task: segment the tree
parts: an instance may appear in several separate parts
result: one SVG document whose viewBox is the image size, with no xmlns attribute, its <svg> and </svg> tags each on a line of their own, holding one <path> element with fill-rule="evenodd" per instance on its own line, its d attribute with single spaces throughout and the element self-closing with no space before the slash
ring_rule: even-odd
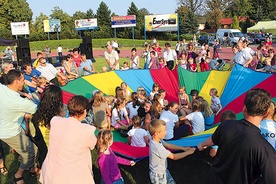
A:
<svg viewBox="0 0 276 184">
<path fill-rule="evenodd" d="M 102 1 L 99 6 L 96 12 L 97 16 L 96 15 L 99 29 L 95 32 L 95 37 L 98 38 L 107 38 L 111 37 L 112 33 L 110 26 L 111 26 L 111 12 L 106 4 Z"/>
<path fill-rule="evenodd" d="M 211 27 L 213 29 L 215 29 L 215 32 L 219 27 L 220 29 L 221 23 L 221 19 L 223 16 L 223 11 L 227 8 L 228 2 L 224 0 L 207 0 L 206 2 L 207 6 L 207 10 L 206 19 L 208 23 Z"/>
<path fill-rule="evenodd" d="M 185 20 L 186 16 L 188 12 L 188 8 L 185 6 L 181 6 L 177 8 L 176 13 L 178 13 L 179 19 L 179 25 L 180 33 L 182 34 L 186 32 L 184 28 Z"/>
<path fill-rule="evenodd" d="M 198 30 L 198 26 L 199 26 L 195 15 L 194 12 L 190 11 L 192 10 L 187 10 L 189 11 L 185 14 L 185 18 L 183 24 L 183 29 L 184 33 L 193 34 L 195 34 Z"/>
<path fill-rule="evenodd" d="M 52 11 L 52 14 L 50 16 L 51 19 L 60 19 L 61 27 L 60 37 L 63 38 L 76 38 L 76 35 L 74 21 L 72 17 L 57 6 L 55 6 Z M 55 36 L 50 37 L 53 39 L 55 39 Z"/>
<path fill-rule="evenodd" d="M 103 26 L 109 26 L 110 28 L 111 24 L 111 11 L 110 11 L 108 6 L 102 1 L 99 6 L 97 10 L 97 17 L 98 25 Z"/>
<path fill-rule="evenodd" d="M 243 33 L 246 33 L 247 32 L 247 28 L 252 26 L 255 24 L 252 22 L 251 21 L 248 16 L 246 20 L 247 21 L 240 22 L 240 26 L 242 30 Z"/>
<path fill-rule="evenodd" d="M 202 9 L 204 6 L 204 0 L 177 0 L 179 5 L 182 6 L 183 6 L 187 7 L 190 11 L 194 13 L 199 13 L 200 15 L 199 9 Z"/>
<path fill-rule="evenodd" d="M 228 17 L 239 16 L 247 16 L 251 11 L 252 13 L 252 5 L 250 1 L 251 0 L 231 0 L 233 1 L 229 1 L 228 7 L 226 8 L 225 13 Z"/>
<path fill-rule="evenodd" d="M 85 12 L 77 11 L 73 14 L 73 20 L 75 20 L 86 19 L 87 18 L 87 14 Z"/>
<path fill-rule="evenodd" d="M 249 16 L 255 20 L 257 20 L 268 19 L 273 12 L 276 11 L 276 1 L 274 0 L 249 0 L 252 6 L 253 7 L 251 12 L 249 12 Z"/>
<path fill-rule="evenodd" d="M 34 22 L 33 25 L 33 30 L 31 30 L 31 40 L 45 40 L 47 39 L 47 35 L 44 31 L 44 26 L 43 22 L 44 20 L 48 20 L 49 18 L 45 14 L 41 13 L 40 14 L 40 15 L 36 17 Z"/>
<path fill-rule="evenodd" d="M 94 14 L 92 9 L 91 8 L 87 10 L 86 13 L 86 18 L 95 18 L 95 14 Z"/>
<path fill-rule="evenodd" d="M 31 23 L 33 13 L 29 6 L 29 4 L 25 1 L 27 0 L 8 0 L 10 1 L 4 0 L 0 0 L 0 29 L 9 33 L 11 33 L 10 28 L 10 22 L 27 22 Z"/>
<path fill-rule="evenodd" d="M 141 34 L 141 28 L 142 26 L 140 21 L 142 21 L 142 17 L 140 16 L 137 6 L 133 3 L 135 2 L 131 2 L 131 4 L 127 11 L 127 15 L 135 15 L 136 17 L 136 27 L 134 29 L 134 37 L 136 38 L 140 36 Z M 128 38 L 132 38 L 132 28 L 125 28 L 126 35 L 128 35 Z"/>
<path fill-rule="evenodd" d="M 239 24 L 239 22 L 237 16 L 234 16 L 232 20 L 231 29 L 240 29 Z"/>
</svg>

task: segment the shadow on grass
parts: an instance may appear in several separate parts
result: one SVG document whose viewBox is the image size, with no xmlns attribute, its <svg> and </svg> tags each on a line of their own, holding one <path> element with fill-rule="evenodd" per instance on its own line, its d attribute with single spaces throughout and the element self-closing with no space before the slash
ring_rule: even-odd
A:
<svg viewBox="0 0 276 184">
<path fill-rule="evenodd" d="M 168 159 L 168 168 L 176 183 L 199 184 L 204 183 L 210 167 L 210 163 L 214 160 L 208 156 L 209 148 L 203 152 L 196 151 L 194 154 L 180 160 L 175 161 Z M 119 165 L 122 175 L 126 184 L 150 184 L 149 175 L 149 162 L 148 158 L 147 158 L 136 163 L 136 165 L 132 167 L 130 166 Z M 6 166 L 10 173 L 6 176 L 0 176 L 0 183 L 5 184 L 12 183 L 13 177 L 19 166 L 18 155 L 15 153 L 10 153 L 8 146 L 4 143 L 5 156 Z M 95 183 L 99 184 L 101 179 L 101 175 L 97 163 L 97 151 L 93 149 L 92 154 L 93 170 Z M 27 170 L 24 174 L 26 184 L 38 184 L 38 178 L 31 177 Z"/>
</svg>

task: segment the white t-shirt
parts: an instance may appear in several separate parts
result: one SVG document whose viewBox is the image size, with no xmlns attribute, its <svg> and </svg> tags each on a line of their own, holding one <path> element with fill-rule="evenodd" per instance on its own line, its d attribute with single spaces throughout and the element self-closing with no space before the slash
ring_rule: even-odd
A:
<svg viewBox="0 0 276 184">
<path fill-rule="evenodd" d="M 132 117 L 137 115 L 138 113 L 138 108 L 141 107 L 136 105 L 135 109 L 134 107 L 133 109 L 133 102 L 130 102 L 126 104 L 126 108 L 129 109 L 129 116 L 130 120 Z"/>
<path fill-rule="evenodd" d="M 108 51 L 105 51 L 104 53 L 105 59 L 108 60 L 109 60 L 109 61 L 113 66 L 117 60 L 119 60 L 118 52 L 113 50 L 112 50 L 110 54 Z M 115 67 L 116 70 L 119 70 L 119 61 L 118 63 Z"/>
<path fill-rule="evenodd" d="M 166 50 L 165 49 L 163 56 L 164 57 L 166 62 L 169 61 L 173 60 L 174 61 L 177 55 L 175 50 L 168 50 L 170 51 Z"/>
<path fill-rule="evenodd" d="M 144 138 L 146 136 L 148 136 L 147 132 L 145 132 L 147 131 L 141 128 L 134 128 L 132 129 L 128 132 L 128 136 L 129 136 L 133 137 L 131 139 L 131 146 L 142 147 L 146 147 L 146 144 Z"/>
<path fill-rule="evenodd" d="M 166 129 L 167 135 L 166 133 L 165 139 L 172 139 L 174 136 L 174 129 L 175 123 L 179 121 L 179 119 L 177 115 L 173 113 L 169 110 L 165 111 L 163 111 L 159 119 L 165 121 L 166 125 Z"/>
<path fill-rule="evenodd" d="M 248 50 L 244 49 L 242 49 L 242 50 L 236 53 L 235 58 L 235 62 L 240 63 L 238 64 L 244 65 L 248 60 L 252 58 L 252 56 Z"/>
<path fill-rule="evenodd" d="M 57 52 L 62 52 L 62 47 L 60 45 L 57 49 Z"/>
<path fill-rule="evenodd" d="M 217 112 L 219 109 L 219 104 L 221 103 L 219 98 L 217 97 L 212 97 L 211 101 L 211 105 L 212 109 L 216 110 Z"/>
<path fill-rule="evenodd" d="M 193 112 L 189 114 L 185 117 L 191 122 L 192 126 L 192 130 L 193 134 L 196 134 L 204 131 L 205 130 L 204 119 L 204 118 L 201 112 Z"/>
<path fill-rule="evenodd" d="M 123 108 L 118 112 L 116 108 L 115 107 L 112 111 L 111 123 L 113 127 L 117 122 L 117 120 L 125 120 L 124 116 L 125 117 L 129 115 L 128 114 L 126 109 L 125 107 Z"/>
<path fill-rule="evenodd" d="M 46 78 L 49 82 L 50 81 L 54 78 L 55 78 L 58 72 L 56 68 L 51 64 L 50 63 L 46 63 L 46 66 L 45 67 L 40 65 L 36 68 L 40 73 L 41 71 L 41 76 Z"/>
</svg>

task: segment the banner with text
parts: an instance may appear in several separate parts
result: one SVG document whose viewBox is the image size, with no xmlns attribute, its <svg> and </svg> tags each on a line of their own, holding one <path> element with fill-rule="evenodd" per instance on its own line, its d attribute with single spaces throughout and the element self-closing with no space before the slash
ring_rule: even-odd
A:
<svg viewBox="0 0 276 184">
<path fill-rule="evenodd" d="M 12 35 L 26 35 L 30 34 L 29 25 L 29 23 L 27 22 L 11 22 L 11 27 Z"/>
<path fill-rule="evenodd" d="M 146 31 L 156 31 L 160 32 L 173 31 L 178 31 L 178 14 L 163 14 L 159 15 L 146 15 L 145 18 L 145 27 Z"/>
<path fill-rule="evenodd" d="M 49 20 L 45 20 L 43 21 L 44 25 L 44 32 L 61 32 L 61 28 L 60 19 L 53 19 Z"/>
<path fill-rule="evenodd" d="M 78 30 L 91 30 L 96 29 L 98 28 L 97 23 L 97 18 L 92 18 L 94 19 L 87 19 L 75 20 L 75 29 Z"/>
<path fill-rule="evenodd" d="M 111 27 L 113 28 L 128 27 L 135 27 L 136 25 L 136 15 L 128 15 L 126 16 L 115 16 L 111 17 Z"/>
</svg>

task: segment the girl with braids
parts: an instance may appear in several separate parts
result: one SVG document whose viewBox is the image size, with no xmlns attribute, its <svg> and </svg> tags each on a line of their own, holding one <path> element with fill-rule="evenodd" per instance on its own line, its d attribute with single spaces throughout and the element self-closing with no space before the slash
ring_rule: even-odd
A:
<svg viewBox="0 0 276 184">
<path fill-rule="evenodd" d="M 113 136 L 111 131 L 109 130 L 101 130 L 98 134 L 97 139 L 98 159 L 98 163 L 102 178 L 101 183 L 108 184 L 115 183 L 119 184 L 123 184 L 124 182 L 123 178 L 122 178 L 118 164 L 129 165 L 134 166 L 135 162 L 116 156 L 110 147 L 113 143 Z"/>
<path fill-rule="evenodd" d="M 37 146 L 39 151 L 38 162 L 39 166 L 41 167 L 44 160 L 47 154 L 48 148 L 50 128 L 50 123 L 51 119 L 55 116 L 59 116 L 61 112 L 63 107 L 62 98 L 62 92 L 60 87 L 54 85 L 50 85 L 45 88 L 45 89 L 42 94 L 42 97 L 40 103 L 37 108 L 37 110 L 33 115 L 31 120 L 32 124 L 29 126 L 33 125 L 35 130 L 35 133 L 31 133 L 33 140 Z"/>
</svg>

